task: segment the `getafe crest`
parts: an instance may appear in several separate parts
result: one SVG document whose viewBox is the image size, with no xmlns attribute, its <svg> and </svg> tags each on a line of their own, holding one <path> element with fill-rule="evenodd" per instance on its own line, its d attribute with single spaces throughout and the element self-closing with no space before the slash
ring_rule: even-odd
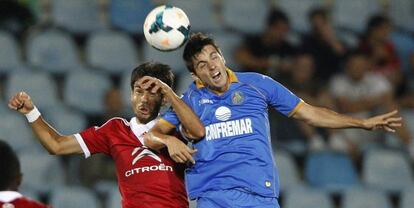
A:
<svg viewBox="0 0 414 208">
<path fill-rule="evenodd" d="M 245 98 L 243 93 L 240 91 L 235 91 L 232 95 L 232 103 L 235 105 L 239 105 L 243 103 Z"/>
</svg>

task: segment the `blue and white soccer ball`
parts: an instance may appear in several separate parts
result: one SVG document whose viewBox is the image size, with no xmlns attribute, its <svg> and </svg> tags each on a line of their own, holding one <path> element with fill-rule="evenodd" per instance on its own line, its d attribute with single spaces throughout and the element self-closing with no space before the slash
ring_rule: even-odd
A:
<svg viewBox="0 0 414 208">
<path fill-rule="evenodd" d="M 145 37 L 148 43 L 158 50 L 165 51 L 171 51 L 176 49 L 180 47 L 185 43 L 188 38 L 190 30 L 190 23 L 188 18 L 184 11 L 179 8 L 173 6 L 167 5 L 162 5 L 152 10 L 147 16 L 144 23 L 143 29 Z"/>
</svg>

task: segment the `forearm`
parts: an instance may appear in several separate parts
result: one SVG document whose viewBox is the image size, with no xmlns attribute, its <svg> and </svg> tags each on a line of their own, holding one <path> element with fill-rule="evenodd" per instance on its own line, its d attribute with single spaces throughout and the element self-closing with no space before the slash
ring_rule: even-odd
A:
<svg viewBox="0 0 414 208">
<path fill-rule="evenodd" d="M 60 139 L 62 136 L 41 117 L 40 116 L 37 120 L 30 124 L 33 132 L 38 140 L 47 151 L 51 154 L 56 154 L 61 151 L 60 144 Z"/>
<path fill-rule="evenodd" d="M 306 103 L 292 116 L 295 118 L 303 121 L 310 125 L 318 127 L 327 128 L 364 128 L 364 120 L 355 118 L 342 114 L 337 113 L 331 110 L 324 108 L 312 106 Z"/>
<path fill-rule="evenodd" d="M 172 94 L 167 95 L 170 102 L 181 123 L 191 136 L 196 137 L 193 139 L 199 138 L 203 138 L 205 134 L 205 129 L 199 118 L 197 116 L 186 103 L 185 103 L 174 93 L 170 93 Z"/>
</svg>

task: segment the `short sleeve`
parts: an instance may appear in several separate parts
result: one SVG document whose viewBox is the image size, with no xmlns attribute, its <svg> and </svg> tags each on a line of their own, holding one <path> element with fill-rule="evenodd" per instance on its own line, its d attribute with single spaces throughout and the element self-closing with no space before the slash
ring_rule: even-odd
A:
<svg viewBox="0 0 414 208">
<path fill-rule="evenodd" d="M 265 75 L 259 75 L 261 76 L 258 81 L 258 85 L 265 94 L 267 103 L 275 109 L 281 113 L 286 116 L 292 115 L 302 103 L 301 99 L 294 94 L 280 83 Z"/>
<path fill-rule="evenodd" d="M 116 128 L 116 124 L 115 120 L 110 120 L 107 122 L 99 127 L 92 127 L 87 129 L 83 131 L 78 134 L 75 134 L 75 137 L 82 149 L 86 158 L 87 158 L 92 154 L 98 153 L 102 153 L 109 154 L 110 152 L 109 134 L 115 130 Z"/>
</svg>

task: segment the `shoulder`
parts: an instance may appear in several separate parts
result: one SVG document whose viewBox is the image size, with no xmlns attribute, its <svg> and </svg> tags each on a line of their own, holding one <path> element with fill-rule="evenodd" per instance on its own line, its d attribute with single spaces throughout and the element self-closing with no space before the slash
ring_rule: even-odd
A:
<svg viewBox="0 0 414 208">
<path fill-rule="evenodd" d="M 27 197 L 21 197 L 12 202 L 13 205 L 15 205 L 15 207 L 19 207 L 34 208 L 48 208 L 50 207 L 46 205 L 36 201 Z"/>
<path fill-rule="evenodd" d="M 116 128 L 129 127 L 130 125 L 130 124 L 126 119 L 119 117 L 114 117 L 110 119 L 100 126 L 97 128 L 107 127 L 105 128 L 110 127 Z"/>
</svg>

